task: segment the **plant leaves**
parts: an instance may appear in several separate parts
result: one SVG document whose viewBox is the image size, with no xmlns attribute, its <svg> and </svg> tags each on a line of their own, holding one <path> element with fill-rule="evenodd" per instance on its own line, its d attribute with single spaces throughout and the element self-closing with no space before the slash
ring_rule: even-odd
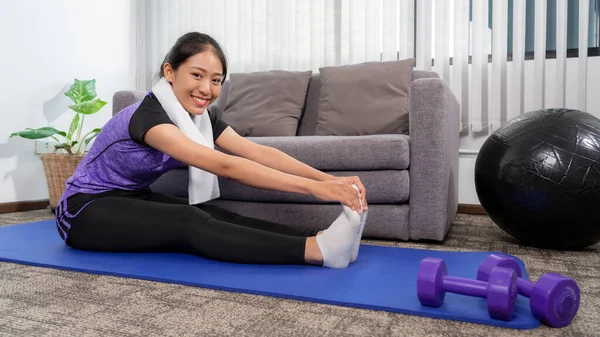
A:
<svg viewBox="0 0 600 337">
<path fill-rule="evenodd" d="M 89 101 L 95 98 L 96 94 L 95 79 L 89 80 L 82 80 L 74 79 L 74 83 L 72 84 L 70 88 L 65 94 L 68 97 L 76 104 L 78 104 Z"/>
<path fill-rule="evenodd" d="M 87 136 L 89 137 L 85 139 L 85 145 L 87 146 L 91 141 L 92 140 L 96 137 L 101 130 L 101 128 L 97 128 L 93 130 L 92 130 L 90 134 L 90 136 Z"/>
<path fill-rule="evenodd" d="M 76 112 L 88 115 L 93 114 L 99 111 L 103 106 L 107 104 L 107 102 L 103 101 L 100 99 L 94 99 L 94 100 L 81 103 L 69 106 L 69 108 L 70 108 Z"/>
<path fill-rule="evenodd" d="M 71 139 L 74 133 L 77 129 L 79 125 L 80 115 L 81 114 L 76 114 L 72 121 L 66 138 L 69 140 Z"/>
<path fill-rule="evenodd" d="M 29 128 L 22 131 L 11 134 L 9 138 L 15 136 L 19 136 L 28 139 L 40 139 L 49 137 L 55 135 L 55 134 L 66 135 L 66 133 L 51 127 L 44 127 L 37 129 L 33 129 Z"/>
</svg>

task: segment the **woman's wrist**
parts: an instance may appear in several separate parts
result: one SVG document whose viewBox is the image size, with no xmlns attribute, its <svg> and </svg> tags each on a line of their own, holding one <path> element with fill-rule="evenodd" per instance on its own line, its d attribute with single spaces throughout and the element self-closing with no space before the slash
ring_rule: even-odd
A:
<svg viewBox="0 0 600 337">
<path fill-rule="evenodd" d="M 317 176 L 315 180 L 320 181 L 328 181 L 335 180 L 336 178 L 335 176 L 328 174 L 324 172 L 319 171 L 319 175 Z"/>
</svg>

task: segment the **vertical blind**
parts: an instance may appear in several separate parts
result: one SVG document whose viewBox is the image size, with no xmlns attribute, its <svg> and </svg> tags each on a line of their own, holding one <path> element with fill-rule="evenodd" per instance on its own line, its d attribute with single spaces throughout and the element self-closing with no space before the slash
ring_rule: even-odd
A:
<svg viewBox="0 0 600 337">
<path fill-rule="evenodd" d="M 249 72 L 275 69 L 318 71 L 320 67 L 411 58 L 415 57 L 417 69 L 436 71 L 451 87 L 461 104 L 460 131 L 476 133 L 495 129 L 514 116 L 532 109 L 567 106 L 567 101 L 576 102 L 568 107 L 586 110 L 588 25 L 590 7 L 588 0 L 578 1 L 578 40 L 579 52 L 574 72 L 567 63 L 568 1 L 556 0 L 556 14 L 548 17 L 548 0 L 535 0 L 534 33 L 533 62 L 525 62 L 526 30 L 526 0 L 512 0 L 512 9 L 506 0 L 479 1 L 467 0 L 181 0 L 137 0 L 136 85 L 142 91 L 150 88 L 164 56 L 178 37 L 187 31 L 200 31 L 210 34 L 222 45 L 228 57 L 230 72 Z M 552 19 L 556 24 L 556 58 L 553 68 L 548 67 L 546 44 L 547 23 Z M 568 73 L 576 74 L 576 97 L 568 100 L 566 78 Z"/>
<path fill-rule="evenodd" d="M 548 0 L 535 0 L 533 65 L 532 71 L 526 71 L 525 55 L 526 23 L 526 0 L 512 0 L 512 36 L 509 36 L 509 2 L 505 0 L 480 1 L 458 0 L 417 0 L 417 28 L 416 49 L 417 69 L 432 69 L 429 59 L 433 57 L 433 70 L 449 83 L 461 104 L 461 118 L 460 129 L 464 132 L 479 132 L 496 129 L 510 118 L 530 110 L 553 107 L 569 107 L 586 111 L 588 34 L 590 9 L 588 0 L 578 1 L 578 57 L 576 67 L 576 96 L 573 104 L 567 105 L 567 87 L 566 73 L 575 71 L 567 67 L 567 0 L 556 0 L 556 15 L 548 17 Z M 547 20 L 556 20 L 556 53 L 555 68 L 547 68 Z M 512 41 L 512 53 L 507 53 L 508 41 Z M 450 75 L 446 67 L 452 63 Z M 469 20 L 469 6 L 472 14 Z M 429 29 L 433 23 L 435 30 Z M 447 34 L 453 30 L 452 37 Z"/>
</svg>

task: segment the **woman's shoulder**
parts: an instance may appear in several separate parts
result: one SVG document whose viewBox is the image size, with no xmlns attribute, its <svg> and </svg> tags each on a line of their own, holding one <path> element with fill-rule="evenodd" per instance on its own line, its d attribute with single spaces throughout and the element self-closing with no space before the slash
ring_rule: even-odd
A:
<svg viewBox="0 0 600 337">
<path fill-rule="evenodd" d="M 129 133 L 132 139 L 137 142 L 145 145 L 143 139 L 147 131 L 153 127 L 162 124 L 169 124 L 176 125 L 169 117 L 157 98 L 150 92 L 140 103 L 139 105 L 132 115 L 128 125 Z"/>
<path fill-rule="evenodd" d="M 163 115 L 168 117 L 166 112 L 156 97 L 151 91 L 139 102 L 139 106 L 135 109 L 134 114 L 139 113 L 143 114 L 156 115 Z"/>
</svg>

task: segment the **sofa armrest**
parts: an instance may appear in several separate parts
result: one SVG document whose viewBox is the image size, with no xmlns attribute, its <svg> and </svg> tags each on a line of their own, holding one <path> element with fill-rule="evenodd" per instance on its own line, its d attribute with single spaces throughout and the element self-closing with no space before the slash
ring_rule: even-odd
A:
<svg viewBox="0 0 600 337">
<path fill-rule="evenodd" d="M 409 123 L 410 145 L 410 214 L 409 223 L 411 240 L 426 239 L 440 241 L 444 239 L 457 212 L 458 202 L 458 188 L 459 124 L 460 107 L 458 101 L 446 82 L 440 79 L 432 78 L 423 78 L 412 82 L 409 89 L 410 109 Z"/>
</svg>

